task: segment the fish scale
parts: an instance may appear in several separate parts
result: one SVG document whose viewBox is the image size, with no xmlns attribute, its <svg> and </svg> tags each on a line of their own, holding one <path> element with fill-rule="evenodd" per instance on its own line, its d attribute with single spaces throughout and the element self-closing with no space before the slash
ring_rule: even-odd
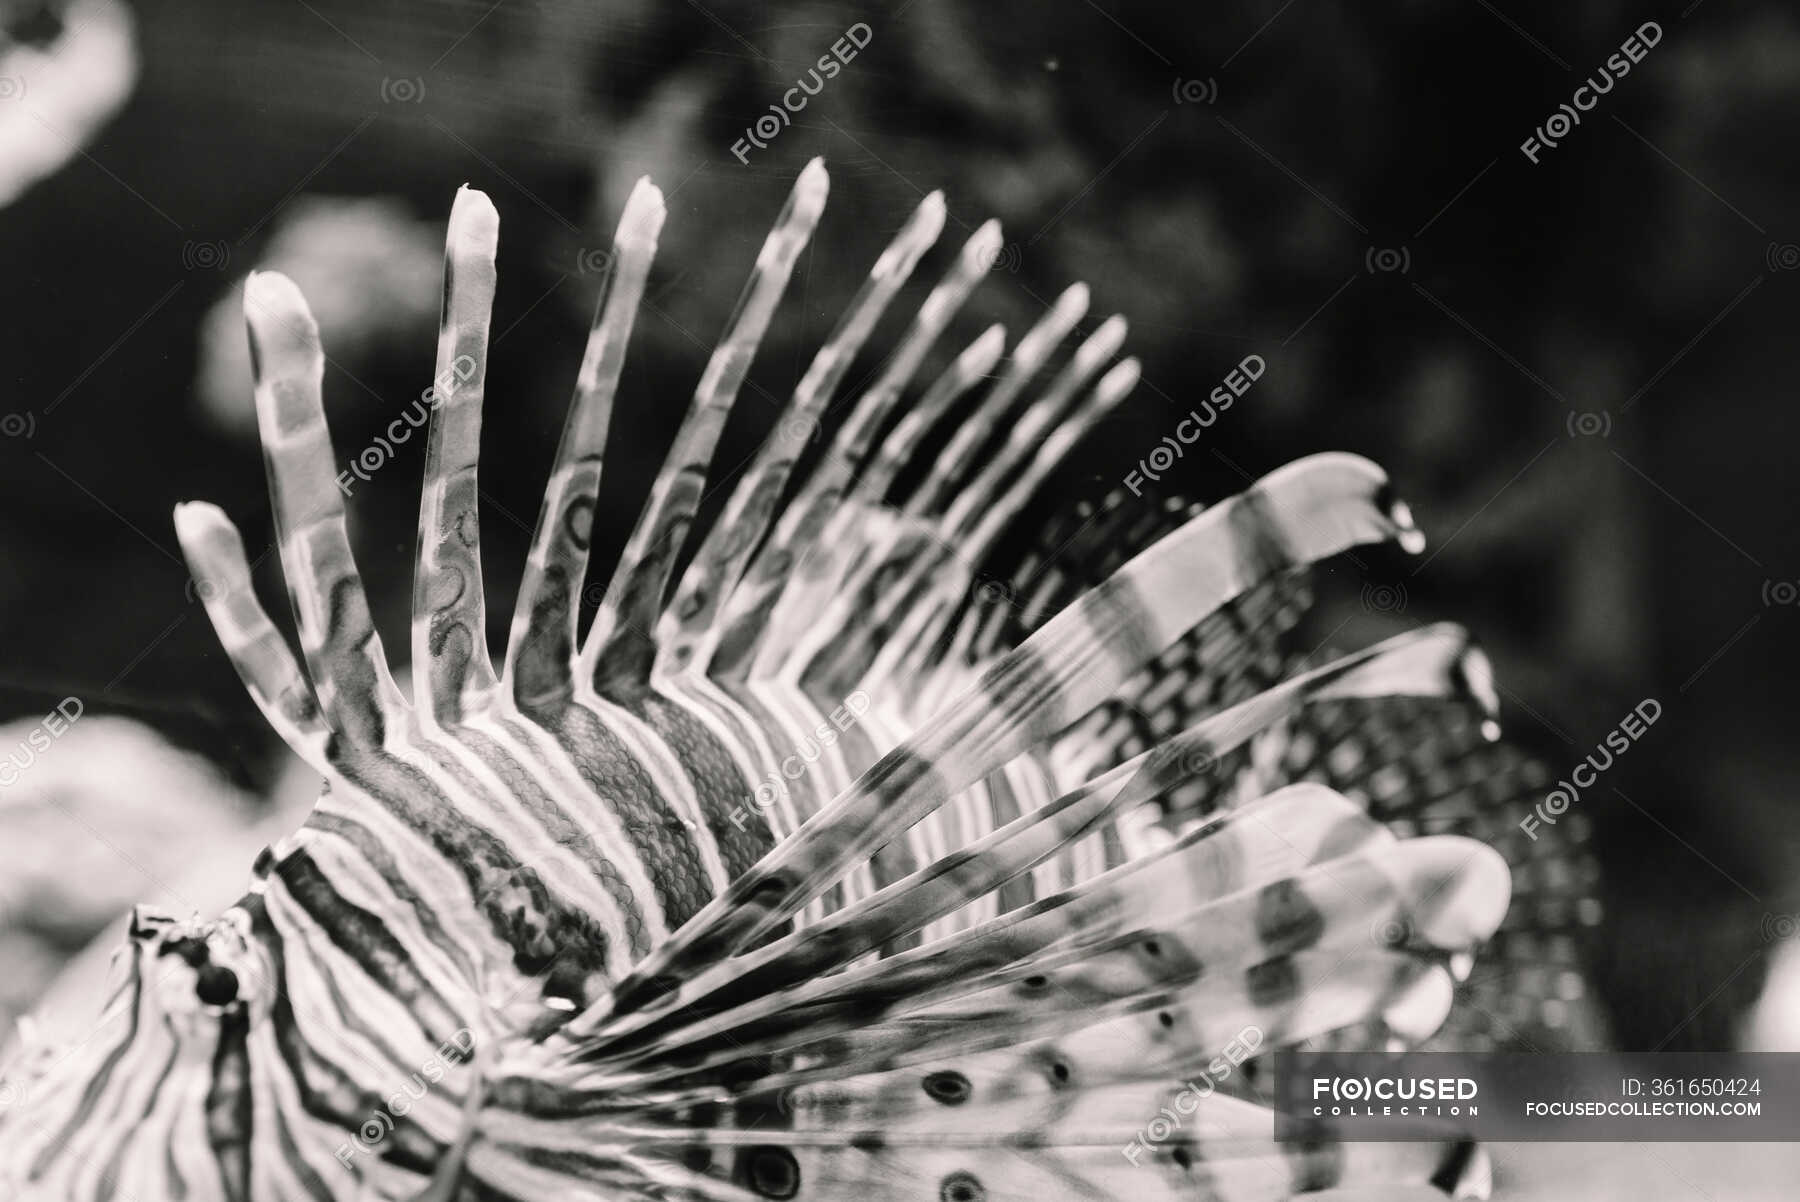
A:
<svg viewBox="0 0 1800 1202">
<path fill-rule="evenodd" d="M 927 196 L 871 271 L 712 525 L 694 529 L 709 459 L 798 257 L 823 217 L 829 177 L 814 161 L 777 217 L 585 637 L 575 623 L 615 392 L 667 212 L 647 179 L 628 198 L 498 671 L 486 646 L 476 475 L 500 219 L 484 194 L 464 188 L 453 205 L 414 594 L 412 695 L 395 685 L 351 555 L 320 398 L 323 353 L 305 301 L 285 277 L 253 273 L 244 294 L 277 533 L 303 654 L 296 660 L 256 599 L 237 530 L 211 505 L 179 506 L 176 529 L 219 637 L 259 708 L 327 784 L 315 815 L 259 859 L 245 898 L 216 918 L 135 915 L 110 1016 L 71 1048 L 28 1047 L 4 1079 L 28 1103 L 0 1113 L 0 1179 L 15 1197 L 90 1201 L 128 1180 L 142 1196 L 188 1199 L 822 1199 L 1276 1198 L 1344 1185 L 1478 1195 L 1487 1178 L 1466 1140 L 1386 1149 L 1282 1147 L 1256 1099 L 1221 1095 L 1207 1104 L 1231 1134 L 1171 1141 L 1138 1163 L 1118 1153 L 1172 1089 L 1249 1023 L 1279 1047 L 1355 1029 L 1420 1041 L 1444 1018 L 1448 958 L 1476 950 L 1501 927 L 1513 886 L 1501 857 L 1458 834 L 1401 839 L 1351 794 L 1408 751 L 1366 723 L 1356 772 L 1312 785 L 1298 763 L 1260 788 L 1223 789 L 1213 770 L 1354 703 L 1480 705 L 1481 656 L 1454 627 L 1423 628 L 1316 668 L 1278 654 L 1304 606 L 1305 567 L 1361 544 L 1421 541 L 1377 467 L 1334 453 L 1289 464 L 1212 507 L 1113 495 L 1070 507 L 1048 485 L 1058 466 L 1138 381 L 1116 316 L 1080 335 L 1091 293 L 1072 286 L 1011 349 L 995 327 L 961 350 L 940 348 L 1002 245 L 996 223 L 977 228 L 809 469 L 799 467 L 852 364 L 945 223 L 944 197 Z M 930 471 L 906 470 L 941 425 L 957 427 Z M 1397 921 L 1418 935 L 1408 948 L 1369 935 Z M 1529 887 L 1547 905 L 1564 886 L 1542 874 Z M 1148 806 L 1171 828 L 1159 836 L 1135 819 Z M 933 381 L 916 378 L 934 353 L 949 364 Z"/>
</svg>

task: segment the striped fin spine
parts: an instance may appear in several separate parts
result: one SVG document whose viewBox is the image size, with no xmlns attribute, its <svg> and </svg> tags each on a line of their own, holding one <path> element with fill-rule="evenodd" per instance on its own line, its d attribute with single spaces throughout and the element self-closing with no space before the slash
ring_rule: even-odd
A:
<svg viewBox="0 0 1800 1202">
<path fill-rule="evenodd" d="M 881 256 L 802 379 L 776 427 L 735 489 L 718 523 L 707 534 L 658 630 L 662 671 L 706 672 L 722 631 L 716 626 L 725 597 L 737 595 L 734 588 L 771 521 L 800 454 L 817 434 L 823 410 L 888 305 L 942 230 L 946 206 L 941 192 L 927 195 Z"/>
<path fill-rule="evenodd" d="M 570 672 L 578 615 L 575 597 L 586 574 L 596 495 L 617 386 L 666 211 L 661 191 L 646 178 L 638 180 L 625 205 L 609 258 L 594 327 L 583 355 L 569 417 L 558 448 L 519 593 L 508 644 L 506 673 L 520 707 L 528 709 L 567 698 L 572 684 Z"/>
<path fill-rule="evenodd" d="M 822 535 L 902 389 L 987 270 L 1002 242 L 998 223 L 988 221 L 966 242 L 947 276 L 932 290 L 880 377 L 864 392 L 815 470 L 787 506 L 724 612 L 727 631 L 721 642 L 733 648 L 730 658 L 715 658 L 715 674 L 725 679 L 778 674 L 795 622 L 779 622 L 772 613 L 792 573 L 801 568 L 815 578 L 829 574 L 838 560 Z"/>
<path fill-rule="evenodd" d="M 585 675 L 592 675 L 598 687 L 619 678 L 635 681 L 648 678 L 650 646 L 645 632 L 655 626 L 672 566 L 698 509 L 707 466 L 726 419 L 799 256 L 823 211 L 829 181 L 822 160 L 814 159 L 801 174 L 785 207 L 758 256 L 755 270 L 700 381 L 692 407 L 654 483 L 650 497 L 611 580 L 580 662 Z"/>
</svg>

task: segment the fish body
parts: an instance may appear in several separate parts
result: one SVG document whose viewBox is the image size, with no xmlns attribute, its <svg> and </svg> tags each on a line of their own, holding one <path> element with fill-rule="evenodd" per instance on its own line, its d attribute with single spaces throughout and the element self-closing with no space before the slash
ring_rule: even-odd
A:
<svg viewBox="0 0 1800 1202">
<path fill-rule="evenodd" d="M 1000 250 L 998 226 L 977 229 L 829 439 L 824 422 L 859 352 L 945 223 L 942 195 L 927 197 L 876 263 L 709 528 L 695 528 L 714 448 L 794 266 L 823 213 L 828 176 L 815 161 L 777 219 L 584 638 L 577 623 L 614 394 L 666 212 L 648 180 L 628 200 L 500 663 L 486 645 L 476 479 L 499 216 L 480 192 L 461 191 L 451 214 L 413 606 L 411 696 L 395 684 L 348 546 L 344 494 L 319 398 L 324 353 L 303 298 L 283 276 L 253 274 L 244 293 L 277 534 L 303 655 L 297 660 L 255 596 L 238 531 L 211 505 L 181 506 L 176 530 L 222 644 L 273 727 L 326 781 L 305 824 L 258 859 L 247 895 L 215 920 L 137 913 L 105 1016 L 85 1041 L 30 1051 L 6 1073 L 0 1172 L 9 1197 L 56 1199 L 572 1199 L 1278 1197 L 1335 1188 L 1480 1193 L 1486 1170 L 1466 1142 L 1321 1148 L 1280 1146 L 1253 1087 L 1208 1088 L 1191 1128 L 1148 1142 L 1141 1133 L 1186 1081 L 1219 1073 L 1228 1049 L 1270 1049 L 1360 1027 L 1389 1042 L 1423 1040 L 1450 1014 L 1458 964 L 1499 928 L 1512 887 L 1506 861 L 1479 842 L 1444 832 L 1406 839 L 1281 756 L 1326 708 L 1407 699 L 1492 719 L 1485 661 L 1455 627 L 1426 627 L 1318 667 L 1274 660 L 1309 564 L 1362 544 L 1421 542 L 1379 468 L 1348 454 L 1297 461 L 1211 508 L 1111 500 L 1062 543 L 1009 564 L 996 551 L 1057 464 L 1137 383 L 1118 317 L 1080 335 L 1089 293 L 1071 287 L 1008 352 L 1003 330 L 989 329 L 920 389 L 913 380 Z M 918 485 L 896 486 L 934 426 L 960 423 Z M 1259 771 L 1215 771 L 1248 755 Z"/>
</svg>

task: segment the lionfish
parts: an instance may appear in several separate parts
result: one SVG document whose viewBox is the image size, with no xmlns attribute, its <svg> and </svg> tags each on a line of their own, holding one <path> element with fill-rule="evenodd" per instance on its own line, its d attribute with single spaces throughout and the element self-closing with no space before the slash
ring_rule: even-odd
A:
<svg viewBox="0 0 1800 1202">
<path fill-rule="evenodd" d="M 223 647 L 269 723 L 326 782 L 306 823 L 259 857 L 247 895 L 214 920 L 135 910 L 107 1009 L 91 1036 L 68 1047 L 27 1046 L 5 1076 L 0 1163 L 7 1198 L 91 1200 L 980 1199 L 1485 1196 L 1492 1167 L 1472 1141 L 1340 1145 L 1277 1143 L 1257 1067 L 1270 1049 L 1327 1041 L 1406 1045 L 1467 1028 L 1473 952 L 1515 938 L 1546 965 L 1549 933 L 1574 928 L 1579 881 L 1518 872 L 1529 912 L 1503 929 L 1515 874 L 1490 845 L 1517 817 L 1524 757 L 1499 753 L 1488 663 L 1457 627 L 1426 626 L 1317 667 L 1279 650 L 1307 606 L 1307 566 L 1364 544 L 1423 542 L 1379 468 L 1347 453 L 1303 458 L 1211 506 L 1114 497 L 1070 511 L 1022 556 L 1001 549 L 1053 469 L 1139 379 L 1117 316 L 1080 335 L 1090 293 L 1071 286 L 1007 355 L 1002 330 L 988 329 L 921 390 L 911 381 L 1002 248 L 995 222 L 976 230 L 829 439 L 823 421 L 854 360 L 946 221 L 941 192 L 921 202 L 875 264 L 708 529 L 695 530 L 714 447 L 828 192 L 818 160 L 797 177 L 584 635 L 577 634 L 608 420 L 666 208 L 647 178 L 628 197 L 499 666 L 487 650 L 476 479 L 499 216 L 481 191 L 460 190 L 451 213 L 413 600 L 411 699 L 394 681 L 357 572 L 321 397 L 324 352 L 304 299 L 285 276 L 253 272 L 243 288 L 259 425 L 304 670 L 255 596 L 240 534 L 214 506 L 178 506 L 177 534 Z M 1503 973 L 1475 992 L 1498 1007 L 1522 977 Z"/>
</svg>

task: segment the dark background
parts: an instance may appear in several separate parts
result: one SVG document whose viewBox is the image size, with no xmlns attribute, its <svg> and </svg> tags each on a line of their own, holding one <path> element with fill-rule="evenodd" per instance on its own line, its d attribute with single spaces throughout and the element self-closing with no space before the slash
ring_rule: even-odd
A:
<svg viewBox="0 0 1800 1202">
<path fill-rule="evenodd" d="M 1304 452 L 1353 449 L 1385 465 L 1432 540 L 1424 556 L 1330 575 L 1318 633 L 1346 647 L 1421 621 L 1452 619 L 1473 627 L 1497 660 L 1509 729 L 1562 776 L 1646 696 L 1661 701 L 1663 720 L 1579 802 L 1605 870 L 1607 923 L 1594 974 L 1621 1047 L 1721 1048 L 1760 986 L 1767 949 L 1800 904 L 1791 687 L 1800 556 L 1791 503 L 1798 273 L 1800 19 L 1782 5 L 1427 2 L 1068 3 L 746 4 L 148 0 L 137 5 L 141 78 L 127 107 L 82 153 L 0 215 L 1 409 L 31 420 L 0 446 L 0 701 L 8 716 L 38 715 L 63 694 L 146 721 L 255 789 L 272 780 L 278 757 L 187 587 L 168 516 L 175 501 L 205 497 L 228 508 L 256 557 L 270 532 L 248 392 L 230 388 L 237 290 L 247 268 L 329 254 L 335 300 L 302 279 L 326 326 L 327 392 L 339 454 L 346 460 L 430 383 L 438 238 L 458 184 L 486 189 L 502 212 L 501 270 L 483 466 L 490 608 L 497 648 L 599 282 L 587 253 L 606 246 L 630 181 L 648 171 L 669 195 L 669 217 L 614 428 L 642 453 L 610 457 L 602 511 L 622 535 L 768 225 L 807 158 L 826 156 L 833 198 L 752 377 L 783 396 L 881 247 L 926 190 L 945 188 L 954 220 L 917 278 L 927 282 L 982 218 L 1004 221 L 1008 249 L 935 361 L 997 319 L 1016 338 L 1069 281 L 1092 285 L 1095 317 L 1124 312 L 1146 375 L 1133 400 L 1076 457 L 1066 490 L 1103 494 L 1247 353 L 1269 369 L 1162 485 L 1210 500 Z M 355 534 L 391 656 L 403 656 L 421 443 L 355 494 Z M 731 143 L 856 21 L 871 42 L 773 142 L 740 165 Z M 1647 19 L 1663 40 L 1534 166 L 1519 145 Z M 304 216 L 361 212 L 356 236 L 307 233 Z M 721 462 L 735 462 L 773 410 L 735 423 Z M 384 210 L 320 208 L 318 198 L 392 198 Z M 271 602 L 282 595 L 272 555 L 258 573 Z"/>
</svg>

